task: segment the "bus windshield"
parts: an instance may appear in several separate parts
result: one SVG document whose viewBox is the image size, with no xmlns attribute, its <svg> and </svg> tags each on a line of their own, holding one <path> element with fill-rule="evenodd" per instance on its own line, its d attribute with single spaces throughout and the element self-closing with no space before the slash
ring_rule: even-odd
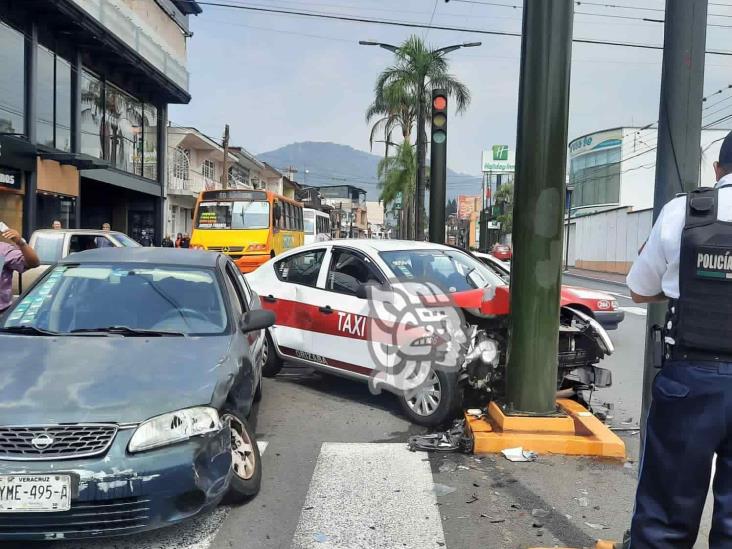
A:
<svg viewBox="0 0 732 549">
<path fill-rule="evenodd" d="M 201 202 L 198 209 L 197 229 L 267 229 L 270 225 L 270 206 L 268 201 L 212 201 L 208 202 Z"/>
</svg>

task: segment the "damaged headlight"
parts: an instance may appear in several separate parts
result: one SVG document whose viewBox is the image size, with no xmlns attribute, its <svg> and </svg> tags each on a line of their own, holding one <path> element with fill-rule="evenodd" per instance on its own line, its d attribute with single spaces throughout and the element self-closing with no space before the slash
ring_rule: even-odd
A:
<svg viewBox="0 0 732 549">
<path fill-rule="evenodd" d="M 223 427 L 216 409 L 208 407 L 193 407 L 160 415 L 150 419 L 139 425 L 128 444 L 128 451 L 132 453 L 148 450 L 186 440 L 191 437 L 217 431 Z"/>
</svg>

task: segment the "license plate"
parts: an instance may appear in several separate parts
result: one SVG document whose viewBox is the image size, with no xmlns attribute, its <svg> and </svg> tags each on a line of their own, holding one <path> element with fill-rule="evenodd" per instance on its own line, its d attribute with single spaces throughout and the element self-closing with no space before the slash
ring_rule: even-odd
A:
<svg viewBox="0 0 732 549">
<path fill-rule="evenodd" d="M 25 512 L 56 512 L 69 510 L 71 501 L 71 479 L 69 475 L 0 475 L 0 513 Z"/>
</svg>

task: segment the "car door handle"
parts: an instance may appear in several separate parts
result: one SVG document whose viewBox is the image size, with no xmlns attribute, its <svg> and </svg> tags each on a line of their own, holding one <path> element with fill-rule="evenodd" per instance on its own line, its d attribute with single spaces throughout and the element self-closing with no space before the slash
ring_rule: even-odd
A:
<svg viewBox="0 0 732 549">
<path fill-rule="evenodd" d="M 262 299 L 263 300 L 270 303 L 275 303 L 277 300 L 274 296 L 270 294 L 271 295 L 263 296 Z"/>
<path fill-rule="evenodd" d="M 331 314 L 333 313 L 333 309 L 328 305 L 327 306 L 321 307 L 319 307 L 319 311 L 325 314 Z"/>
</svg>

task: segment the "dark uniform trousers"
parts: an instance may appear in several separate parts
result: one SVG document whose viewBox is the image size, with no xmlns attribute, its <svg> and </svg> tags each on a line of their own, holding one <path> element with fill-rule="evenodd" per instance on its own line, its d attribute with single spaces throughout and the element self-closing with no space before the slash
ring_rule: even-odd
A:
<svg viewBox="0 0 732 549">
<path fill-rule="evenodd" d="M 717 456 L 713 488 L 714 498 L 713 522 L 709 540 L 710 549 L 732 548 L 732 362 L 670 361 L 663 368 L 653 383 L 653 399 L 647 423 L 645 449 L 640 469 L 639 482 L 631 531 L 631 549 L 675 549 L 692 548 L 697 537 L 699 524 L 709 487 L 715 452 Z"/>
</svg>

